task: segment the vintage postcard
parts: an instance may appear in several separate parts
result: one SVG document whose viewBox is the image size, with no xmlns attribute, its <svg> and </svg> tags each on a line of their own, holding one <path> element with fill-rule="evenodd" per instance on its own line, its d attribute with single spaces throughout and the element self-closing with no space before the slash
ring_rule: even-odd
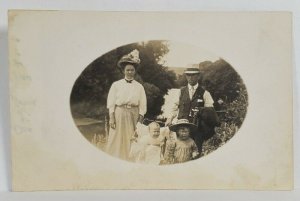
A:
<svg viewBox="0 0 300 201">
<path fill-rule="evenodd" d="M 293 190 L 292 75 L 292 14 L 287 12 L 113 12 L 79 11 L 40 11 L 10 10 L 9 15 L 9 44 L 11 127 L 13 191 L 108 189 L 237 189 L 260 190 Z"/>
</svg>

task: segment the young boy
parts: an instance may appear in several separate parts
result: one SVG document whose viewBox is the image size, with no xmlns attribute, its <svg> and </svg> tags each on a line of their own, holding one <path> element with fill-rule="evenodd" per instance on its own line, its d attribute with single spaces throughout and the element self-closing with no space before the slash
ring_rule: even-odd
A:
<svg viewBox="0 0 300 201">
<path fill-rule="evenodd" d="M 170 130 L 176 132 L 177 140 L 171 141 L 168 140 L 166 144 L 166 149 L 164 157 L 164 159 L 161 164 L 168 164 L 181 163 L 189 161 L 195 159 L 199 157 L 199 152 L 197 147 L 193 139 L 190 137 L 191 133 L 197 131 L 197 126 L 191 123 L 186 119 L 179 119 L 176 124 L 174 124 L 170 126 Z"/>
</svg>

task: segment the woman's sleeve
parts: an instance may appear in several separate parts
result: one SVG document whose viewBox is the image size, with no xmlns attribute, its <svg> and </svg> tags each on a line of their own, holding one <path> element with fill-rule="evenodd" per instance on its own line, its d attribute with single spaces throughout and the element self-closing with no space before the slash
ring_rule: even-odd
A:
<svg viewBox="0 0 300 201">
<path fill-rule="evenodd" d="M 143 116 L 144 116 L 147 111 L 147 100 L 145 91 L 143 86 L 141 85 L 140 95 L 139 106 L 139 114 Z"/>
<path fill-rule="evenodd" d="M 109 109 L 109 113 L 110 113 L 114 112 L 115 108 L 116 96 L 116 91 L 115 84 L 113 83 L 109 91 L 107 99 L 107 108 Z"/>
</svg>

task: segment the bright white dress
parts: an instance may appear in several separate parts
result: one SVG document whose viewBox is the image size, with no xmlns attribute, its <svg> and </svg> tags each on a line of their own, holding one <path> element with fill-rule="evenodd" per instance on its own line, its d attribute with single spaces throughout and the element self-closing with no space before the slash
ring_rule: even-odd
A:
<svg viewBox="0 0 300 201">
<path fill-rule="evenodd" d="M 166 141 L 166 140 L 170 139 L 170 136 L 173 137 L 174 133 L 170 131 L 168 127 L 164 127 L 160 128 L 160 133 L 159 137 L 153 139 L 150 135 L 148 126 L 138 123 L 137 125 L 136 132 L 138 136 L 137 140 L 131 144 L 130 156 L 130 160 L 134 162 L 146 164 L 159 165 L 159 164 L 162 159 L 162 147 Z"/>
</svg>

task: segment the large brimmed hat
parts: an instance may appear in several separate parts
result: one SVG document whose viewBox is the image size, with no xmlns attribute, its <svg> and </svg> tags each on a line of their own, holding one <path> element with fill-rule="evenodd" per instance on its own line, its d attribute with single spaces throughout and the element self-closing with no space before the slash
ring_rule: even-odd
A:
<svg viewBox="0 0 300 201">
<path fill-rule="evenodd" d="M 183 72 L 186 74 L 200 74 L 200 70 L 197 68 L 188 68 Z"/>
<path fill-rule="evenodd" d="M 186 127 L 190 128 L 191 132 L 193 132 L 197 131 L 197 126 L 195 124 L 189 123 L 190 122 L 186 119 L 179 119 L 176 123 L 170 126 L 169 129 L 174 132 L 175 132 L 179 129 L 178 128 L 183 126 Z"/>
<path fill-rule="evenodd" d="M 140 64 L 139 51 L 135 49 L 136 50 L 134 50 L 128 54 L 123 56 L 118 62 L 117 64 L 119 68 L 125 67 L 124 66 L 124 64 L 128 64 L 128 63 L 132 64 L 136 67 Z"/>
</svg>

